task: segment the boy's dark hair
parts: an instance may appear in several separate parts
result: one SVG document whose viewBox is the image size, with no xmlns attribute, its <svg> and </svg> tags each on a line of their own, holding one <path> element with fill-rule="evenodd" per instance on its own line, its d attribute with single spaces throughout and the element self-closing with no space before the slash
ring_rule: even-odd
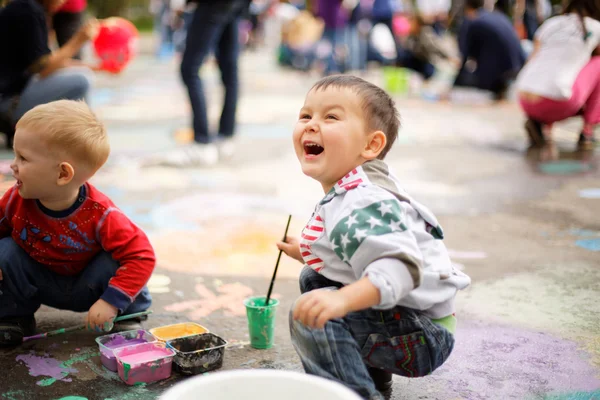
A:
<svg viewBox="0 0 600 400">
<path fill-rule="evenodd" d="M 384 90 L 375 85 L 368 82 L 361 78 L 350 75 L 334 75 L 323 78 L 315 83 L 311 89 L 315 91 L 331 87 L 338 88 L 347 88 L 355 92 L 361 99 L 363 111 L 366 119 L 367 128 L 371 131 L 375 131 L 380 130 L 386 135 L 387 141 L 386 145 L 377 158 L 383 160 L 389 151 L 397 137 L 400 126 L 400 115 L 395 106 L 395 102 L 391 98 Z"/>
<path fill-rule="evenodd" d="M 572 0 L 566 2 L 563 10 L 563 14 L 575 13 L 579 16 L 583 31 L 583 40 L 586 41 L 591 36 L 586 27 L 584 19 L 586 16 L 594 19 L 600 21 L 600 0 Z"/>
<path fill-rule="evenodd" d="M 477 10 L 483 7 L 484 5 L 484 0 L 465 0 L 465 7 L 470 9 Z"/>
</svg>

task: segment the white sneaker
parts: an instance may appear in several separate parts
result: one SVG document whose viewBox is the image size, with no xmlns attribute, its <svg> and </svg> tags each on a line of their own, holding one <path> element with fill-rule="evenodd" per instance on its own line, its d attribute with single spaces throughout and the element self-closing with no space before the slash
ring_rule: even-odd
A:
<svg viewBox="0 0 600 400">
<path fill-rule="evenodd" d="M 218 146 L 219 154 L 219 156 L 223 159 L 230 159 L 234 156 L 236 146 L 235 142 L 233 138 L 226 138 L 221 141 Z"/>
<path fill-rule="evenodd" d="M 157 157 L 149 161 L 150 164 L 159 165 L 178 167 L 209 166 L 213 166 L 218 163 L 219 156 L 219 152 L 215 144 L 205 144 L 191 143 L 157 156 Z"/>
</svg>

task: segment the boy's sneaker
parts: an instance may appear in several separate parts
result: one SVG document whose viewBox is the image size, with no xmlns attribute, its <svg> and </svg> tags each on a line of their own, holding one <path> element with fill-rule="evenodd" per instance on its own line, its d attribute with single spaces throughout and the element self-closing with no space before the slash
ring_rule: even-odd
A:
<svg viewBox="0 0 600 400">
<path fill-rule="evenodd" d="M 370 376 L 373 380 L 378 391 L 383 392 L 389 391 L 392 387 L 393 382 L 392 378 L 392 374 L 384 370 L 376 368 L 371 367 L 367 367 Z"/>
<path fill-rule="evenodd" d="M 577 149 L 585 151 L 594 150 L 596 143 L 596 139 L 592 136 L 587 136 L 583 134 L 585 133 L 580 133 L 580 135 L 577 144 Z"/>
<path fill-rule="evenodd" d="M 542 147 L 546 144 L 546 140 L 543 134 L 542 127 L 542 123 L 538 122 L 531 119 L 528 119 L 525 124 L 525 128 L 529 137 L 531 146 L 534 147 Z"/>
<path fill-rule="evenodd" d="M 23 341 L 23 337 L 34 335 L 36 330 L 36 322 L 34 317 L 32 314 L 31 316 L 6 318 L 0 319 L 0 347 L 8 347 L 20 345 Z"/>
</svg>

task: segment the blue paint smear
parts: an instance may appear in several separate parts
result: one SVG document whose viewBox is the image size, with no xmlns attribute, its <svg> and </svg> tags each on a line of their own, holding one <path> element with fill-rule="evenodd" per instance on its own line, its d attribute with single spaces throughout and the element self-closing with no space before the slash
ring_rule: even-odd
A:
<svg viewBox="0 0 600 400">
<path fill-rule="evenodd" d="M 589 164 L 585 163 L 575 160 L 560 160 L 555 162 L 540 163 L 539 168 L 541 172 L 547 174 L 562 175 L 566 175 L 580 173 L 590 171 L 593 167 Z"/>
<path fill-rule="evenodd" d="M 586 239 L 578 240 L 574 243 L 578 246 L 591 251 L 600 251 L 600 238 L 596 238 L 598 239 Z"/>
</svg>

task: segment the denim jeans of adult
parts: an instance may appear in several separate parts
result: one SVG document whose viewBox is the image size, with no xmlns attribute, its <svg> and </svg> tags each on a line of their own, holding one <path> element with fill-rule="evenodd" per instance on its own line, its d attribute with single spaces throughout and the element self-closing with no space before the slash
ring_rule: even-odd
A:
<svg viewBox="0 0 600 400">
<path fill-rule="evenodd" d="M 107 288 L 109 280 L 114 276 L 119 265 L 107 252 L 100 252 L 78 276 L 65 276 L 57 274 L 37 262 L 26 253 L 11 237 L 0 239 L 0 268 L 3 278 L 0 282 L 0 318 L 19 317 L 33 315 L 42 304 L 61 309 L 79 312 L 87 311 L 97 301 Z M 138 295 L 135 300 L 122 314 L 129 314 L 143 311 L 149 308 L 151 304 L 151 297 L 146 287 Z"/>
<path fill-rule="evenodd" d="M 195 11 L 187 33 L 185 49 L 180 69 L 182 79 L 187 88 L 193 113 L 194 142 L 205 144 L 213 141 L 209 133 L 206 101 L 202 81 L 199 76 L 199 70 L 212 49 L 214 49 L 216 58 L 221 74 L 221 78 L 225 91 L 224 102 L 219 125 L 219 135 L 223 137 L 230 137 L 234 134 L 239 85 L 238 78 L 238 58 L 239 54 L 238 23 L 239 17 L 247 5 L 247 0 L 229 0 L 216 2 L 200 2 Z"/>
<path fill-rule="evenodd" d="M 417 311 L 398 306 L 389 310 L 378 310 L 370 309 L 349 313 L 346 317 L 330 320 L 323 329 L 312 329 L 293 319 L 290 312 L 290 326 L 292 342 L 307 373 L 338 381 L 354 390 L 365 399 L 383 399 L 382 395 L 376 390 L 375 385 L 368 372 L 367 367 L 380 368 L 392 373 L 408 377 L 421 377 L 429 374 L 443 364 L 449 356 L 454 346 L 454 336 L 448 331 Z M 338 290 L 341 285 L 325 278 L 305 266 L 301 274 L 300 283 L 302 293 L 312 290 Z"/>
<path fill-rule="evenodd" d="M 324 59 L 325 63 L 325 73 L 326 75 L 338 73 L 346 71 L 348 64 L 348 55 L 346 37 L 346 27 L 334 28 L 325 27 L 323 34 L 323 40 L 329 44 L 331 48 L 331 50 Z"/>
<path fill-rule="evenodd" d="M 31 78 L 27 85 L 21 93 L 15 110 L 11 114 L 11 119 L 14 124 L 28 111 L 38 105 L 48 103 L 57 100 L 65 99 L 72 100 L 87 100 L 88 94 L 93 76 L 92 71 L 84 67 L 73 67 L 60 69 L 47 77 L 41 78 L 37 75 Z M 4 114 L 8 112 L 13 102 L 13 97 L 0 98 L 0 113 Z"/>
</svg>

